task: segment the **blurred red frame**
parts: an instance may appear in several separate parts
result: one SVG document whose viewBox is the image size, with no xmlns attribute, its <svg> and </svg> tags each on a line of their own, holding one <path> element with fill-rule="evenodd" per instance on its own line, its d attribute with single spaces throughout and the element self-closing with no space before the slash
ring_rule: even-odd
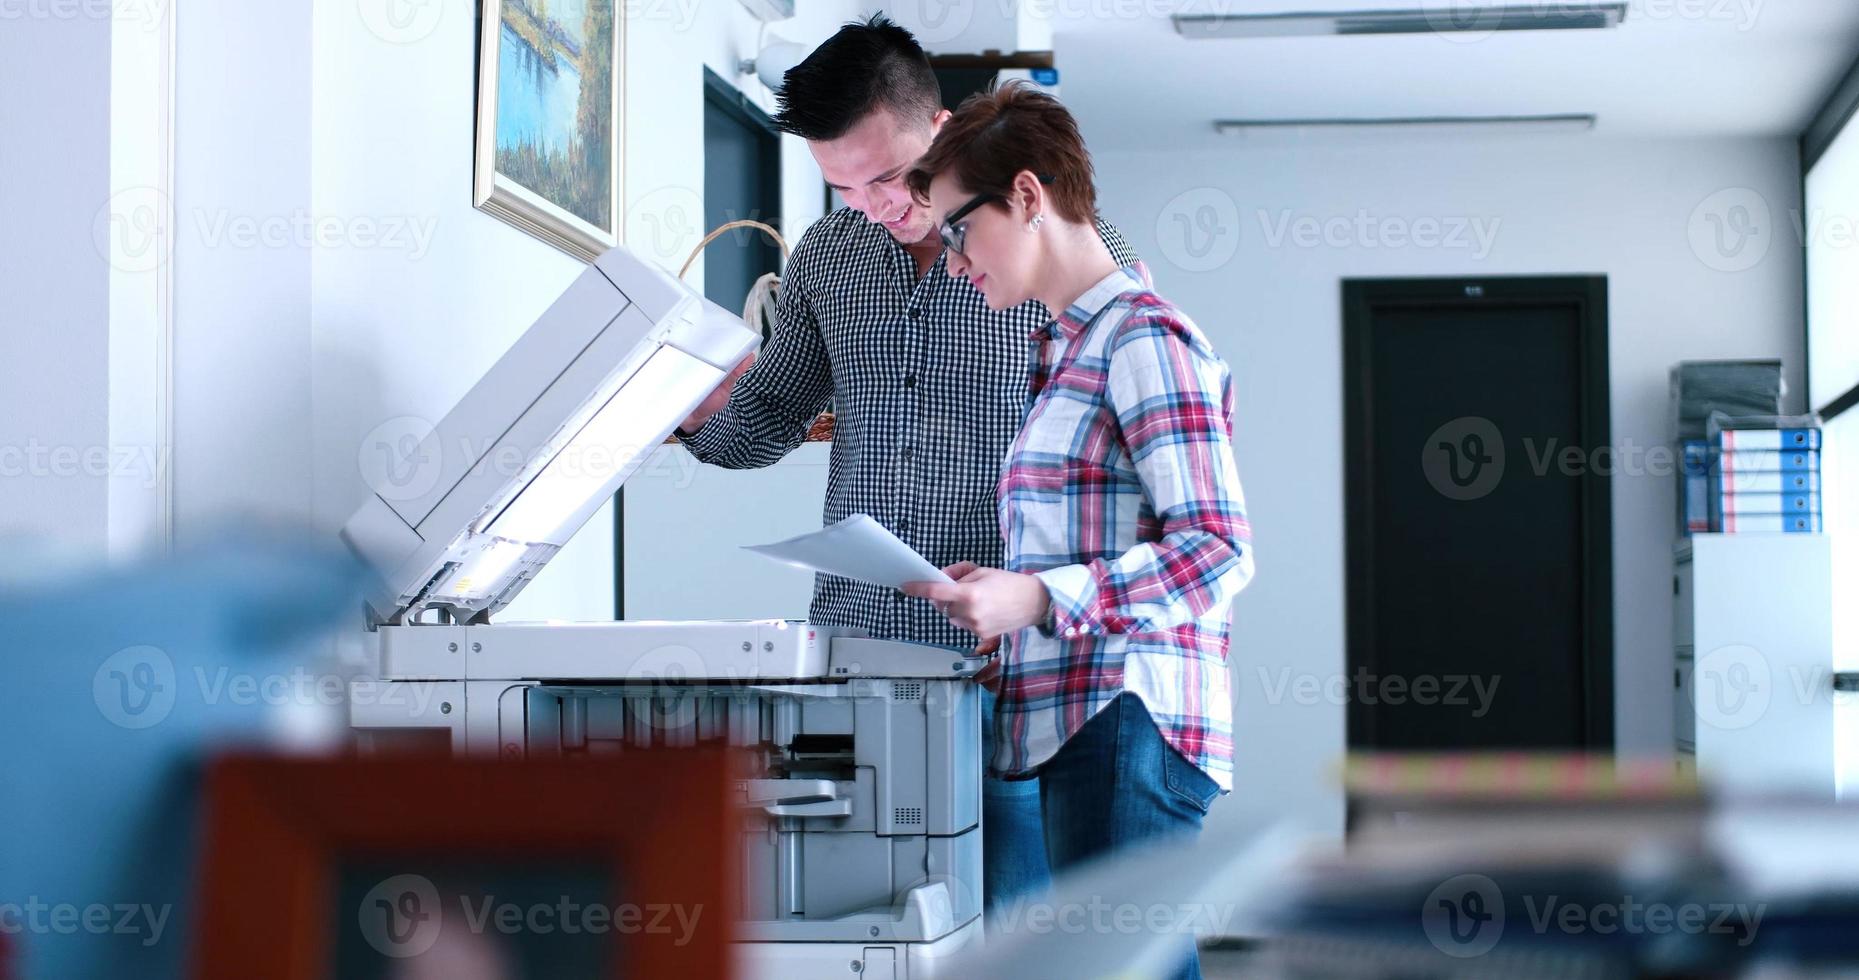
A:
<svg viewBox="0 0 1859 980">
<path fill-rule="evenodd" d="M 729 976 L 735 888 L 726 756 L 715 748 L 653 750 L 595 759 L 551 759 L 523 761 L 416 756 L 323 758 L 229 755 L 210 762 L 206 778 L 206 832 L 193 954 L 195 975 L 212 980 L 261 976 L 283 980 L 329 978 L 338 929 L 350 924 L 331 920 L 341 863 L 354 858 L 569 858 L 607 863 L 617 903 L 665 903 L 720 912 L 701 916 L 699 929 L 682 944 L 671 933 L 614 934 L 613 976 L 722 978 Z"/>
</svg>

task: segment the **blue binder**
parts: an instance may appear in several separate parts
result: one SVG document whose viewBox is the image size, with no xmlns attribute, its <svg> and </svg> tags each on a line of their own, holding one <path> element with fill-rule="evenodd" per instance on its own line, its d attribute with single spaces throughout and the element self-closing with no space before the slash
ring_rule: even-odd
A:
<svg viewBox="0 0 1859 980">
<path fill-rule="evenodd" d="M 1792 493 L 1817 492 L 1821 489 L 1819 473 L 1810 471 L 1740 471 L 1715 473 L 1711 478 L 1711 495 L 1718 496 L 1724 493 Z"/>
<path fill-rule="evenodd" d="M 1795 515 L 1773 514 L 1745 515 L 1724 515 L 1719 529 L 1725 533 L 1745 533 L 1768 532 L 1791 533 L 1816 533 L 1822 530 L 1821 515 L 1816 513 Z"/>
<path fill-rule="evenodd" d="M 1821 513 L 1821 502 L 1819 493 L 1748 493 L 1726 492 L 1721 494 L 1715 504 L 1718 513 L 1744 515 L 1767 514 L 1792 514 Z"/>
<path fill-rule="evenodd" d="M 1820 462 L 1819 452 L 1814 450 L 1749 450 L 1729 451 L 1719 452 L 1715 461 L 1716 468 L 1725 473 L 1738 472 L 1760 472 L 1781 471 L 1785 472 L 1818 471 Z"/>
<path fill-rule="evenodd" d="M 1821 448 L 1821 430 L 1817 428 L 1785 428 L 1781 429 L 1726 429 L 1721 432 L 1721 447 L 1727 451 L 1756 450 L 1817 450 Z"/>
</svg>

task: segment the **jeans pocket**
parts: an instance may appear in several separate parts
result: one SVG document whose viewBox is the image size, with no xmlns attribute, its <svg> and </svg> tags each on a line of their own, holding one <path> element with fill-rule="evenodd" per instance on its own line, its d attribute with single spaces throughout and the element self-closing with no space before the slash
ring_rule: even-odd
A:
<svg viewBox="0 0 1859 980">
<path fill-rule="evenodd" d="M 1197 766 L 1188 761 L 1170 746 L 1163 745 L 1165 755 L 1164 770 L 1165 785 L 1169 791 L 1204 815 L 1208 812 L 1214 799 L 1219 795 L 1219 785 Z"/>
</svg>

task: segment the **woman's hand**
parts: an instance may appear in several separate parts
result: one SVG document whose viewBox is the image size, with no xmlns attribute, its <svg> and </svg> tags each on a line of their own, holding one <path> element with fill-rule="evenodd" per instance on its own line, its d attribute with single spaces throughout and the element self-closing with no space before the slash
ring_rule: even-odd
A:
<svg viewBox="0 0 1859 980">
<path fill-rule="evenodd" d="M 986 641 L 1045 620 L 1050 607 L 1050 596 L 1044 583 L 1034 575 L 981 567 L 972 562 L 962 562 L 942 569 L 955 583 L 921 582 L 904 583 L 903 590 L 908 595 L 931 600 L 954 624 Z"/>
</svg>

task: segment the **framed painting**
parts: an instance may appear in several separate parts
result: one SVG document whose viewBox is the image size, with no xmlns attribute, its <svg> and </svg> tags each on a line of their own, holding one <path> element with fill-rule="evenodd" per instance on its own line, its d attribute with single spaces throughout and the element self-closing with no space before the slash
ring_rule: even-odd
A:
<svg viewBox="0 0 1859 980">
<path fill-rule="evenodd" d="M 618 243 L 622 217 L 622 87 L 624 21 L 613 0 L 480 0 L 480 59 L 477 104 L 474 205 L 587 262 Z"/>
</svg>

